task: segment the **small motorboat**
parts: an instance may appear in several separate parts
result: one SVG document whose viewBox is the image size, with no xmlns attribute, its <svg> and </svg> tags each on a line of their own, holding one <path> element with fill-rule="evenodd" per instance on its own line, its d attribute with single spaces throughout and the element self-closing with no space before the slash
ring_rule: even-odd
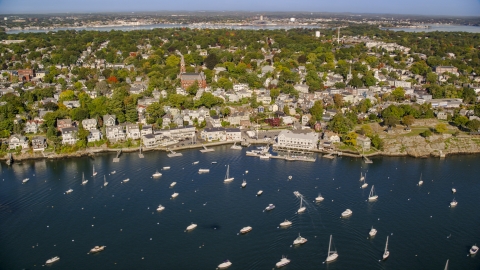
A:
<svg viewBox="0 0 480 270">
<path fill-rule="evenodd" d="M 247 184 L 246 180 L 243 180 L 242 184 L 241 185 L 242 188 L 245 188 Z"/>
<path fill-rule="evenodd" d="M 245 234 L 249 232 L 253 229 L 251 226 L 247 226 L 247 227 L 242 228 L 240 231 L 241 234 Z"/>
<path fill-rule="evenodd" d="M 353 214 L 352 210 L 348 209 L 347 209 L 343 212 L 342 212 L 341 216 L 344 217 L 348 217 L 352 215 Z"/>
<path fill-rule="evenodd" d="M 368 183 L 363 183 L 365 184 L 362 184 L 361 188 L 364 189 L 368 187 Z"/>
<path fill-rule="evenodd" d="M 111 172 L 111 174 L 115 174 L 117 172 L 115 170 Z"/>
<path fill-rule="evenodd" d="M 270 204 L 264 209 L 267 211 L 273 210 L 275 207 L 275 205 L 271 204 Z"/>
<path fill-rule="evenodd" d="M 299 245 L 303 244 L 307 242 L 307 239 L 300 236 L 300 233 L 299 235 L 293 242 L 294 245 Z"/>
<path fill-rule="evenodd" d="M 73 190 L 73 189 L 70 189 L 68 190 L 64 193 L 69 194 L 74 191 Z"/>
<path fill-rule="evenodd" d="M 293 178 L 290 174 L 290 176 L 288 176 L 288 179 L 291 180 Z"/>
<path fill-rule="evenodd" d="M 197 226 L 198 225 L 193 223 L 187 227 L 186 230 L 186 231 L 190 231 L 196 228 Z"/>
<path fill-rule="evenodd" d="M 157 209 L 158 212 L 160 212 L 164 210 L 166 208 L 164 206 L 160 204 Z"/>
<path fill-rule="evenodd" d="M 47 264 L 52 264 L 60 260 L 60 257 L 56 256 L 52 258 L 47 260 L 46 263 Z"/>
<path fill-rule="evenodd" d="M 170 168 L 170 166 L 167 166 L 163 167 L 163 170 L 169 170 Z"/>
<path fill-rule="evenodd" d="M 370 238 L 371 237 L 374 237 L 376 235 L 377 231 L 374 227 L 373 229 L 373 225 L 369 233 Z"/>
<path fill-rule="evenodd" d="M 479 248 L 480 247 L 476 246 L 476 244 L 471 247 L 469 253 L 470 251 L 470 255 L 474 255 L 478 252 Z"/>
<path fill-rule="evenodd" d="M 22 180 L 22 183 L 25 183 L 29 181 L 29 178 L 26 178 Z"/>
<path fill-rule="evenodd" d="M 212 161 L 211 164 L 217 164 L 217 162 L 216 161 Z"/>
<path fill-rule="evenodd" d="M 246 169 L 245 174 L 248 174 L 249 171 L 247 170 Z"/>
<path fill-rule="evenodd" d="M 286 219 L 285 220 L 285 221 L 281 223 L 280 222 L 280 227 L 287 227 L 292 225 L 292 222 Z"/>
<path fill-rule="evenodd" d="M 318 197 L 315 198 L 315 201 L 318 202 L 322 202 L 324 199 L 325 198 L 320 195 L 322 194 L 319 194 Z"/>
<path fill-rule="evenodd" d="M 454 199 L 453 200 L 450 204 L 451 207 L 453 207 L 457 206 L 458 202 Z"/>
<path fill-rule="evenodd" d="M 279 268 L 283 267 L 284 266 L 285 266 L 290 263 L 290 260 L 285 257 L 281 257 L 283 258 L 278 262 L 276 263 L 276 267 Z"/>
<path fill-rule="evenodd" d="M 170 187 L 174 187 L 176 184 L 176 182 L 172 182 L 170 185 Z"/>
<path fill-rule="evenodd" d="M 454 188 L 452 188 L 452 193 L 456 193 L 456 189 Z"/>
<path fill-rule="evenodd" d="M 197 172 L 202 173 L 209 173 L 209 169 L 199 169 L 199 171 Z"/>
<path fill-rule="evenodd" d="M 154 174 L 151 175 L 154 177 L 159 177 L 163 175 L 157 170 Z"/>
<path fill-rule="evenodd" d="M 257 193 L 257 196 L 259 196 L 263 194 L 263 190 L 259 190 Z"/>
<path fill-rule="evenodd" d="M 218 268 L 221 269 L 225 269 L 229 268 L 232 264 L 229 260 L 225 260 L 224 262 L 218 265 Z"/>
<path fill-rule="evenodd" d="M 171 197 L 172 198 L 176 198 L 179 194 L 180 193 L 176 193 L 176 192 L 172 194 Z"/>
<path fill-rule="evenodd" d="M 128 178 L 126 179 L 125 179 L 121 182 L 125 183 L 130 181 L 130 179 Z"/>
<path fill-rule="evenodd" d="M 191 164 L 195 165 L 199 163 L 199 162 L 200 161 L 196 161 Z"/>
<path fill-rule="evenodd" d="M 92 248 L 88 254 L 94 254 L 102 251 L 107 247 L 105 246 L 94 246 L 96 247 Z"/>
</svg>

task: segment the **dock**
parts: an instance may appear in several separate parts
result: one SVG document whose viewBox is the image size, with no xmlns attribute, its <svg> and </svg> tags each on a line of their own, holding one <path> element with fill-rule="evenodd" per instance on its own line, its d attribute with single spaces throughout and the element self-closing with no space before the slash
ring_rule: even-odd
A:
<svg viewBox="0 0 480 270">
<path fill-rule="evenodd" d="M 252 144 L 246 141 L 242 141 L 241 144 L 241 146 L 246 147 L 252 146 L 250 145 Z"/>
<path fill-rule="evenodd" d="M 142 147 L 140 144 L 139 152 L 138 156 L 140 157 L 138 158 L 144 158 L 144 156 L 142 152 Z"/>
<path fill-rule="evenodd" d="M 200 152 L 204 153 L 208 152 L 212 152 L 215 150 L 211 148 L 208 148 L 204 145 L 202 145 L 204 149 L 201 149 Z"/>
<path fill-rule="evenodd" d="M 113 160 L 113 162 L 115 162 L 116 163 L 120 161 L 120 156 L 122 152 L 121 148 L 120 150 L 117 151 L 117 155 L 116 156 Z"/>
<path fill-rule="evenodd" d="M 172 150 L 167 150 L 171 152 L 170 153 L 166 155 L 169 157 L 171 157 L 184 156 L 180 153 L 178 153 Z"/>
<path fill-rule="evenodd" d="M 283 159 L 287 161 L 300 161 L 315 162 L 316 160 L 316 158 L 304 156 L 298 156 L 294 157 L 290 156 L 273 156 L 273 155 L 269 157 L 275 159 Z"/>
<path fill-rule="evenodd" d="M 368 158 L 368 157 L 363 155 L 364 162 L 367 164 L 371 164 L 374 162 Z"/>
<path fill-rule="evenodd" d="M 330 159 L 334 159 L 335 158 L 333 154 L 334 153 L 330 153 L 326 155 L 323 155 L 324 158 Z"/>
<path fill-rule="evenodd" d="M 7 157 L 6 164 L 10 166 L 13 162 L 12 154 L 10 153 L 8 153 Z"/>
</svg>

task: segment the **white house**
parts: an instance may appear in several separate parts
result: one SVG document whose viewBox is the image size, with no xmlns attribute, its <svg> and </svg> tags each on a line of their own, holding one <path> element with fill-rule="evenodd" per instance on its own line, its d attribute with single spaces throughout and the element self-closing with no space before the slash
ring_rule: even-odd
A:
<svg viewBox="0 0 480 270">
<path fill-rule="evenodd" d="M 332 143 L 339 143 L 340 141 L 340 136 L 336 133 L 328 131 L 323 134 L 323 139 Z"/>
<path fill-rule="evenodd" d="M 212 141 L 216 140 L 225 141 L 226 139 L 225 129 L 223 128 L 205 128 L 201 133 L 201 138 L 208 141 Z"/>
<path fill-rule="evenodd" d="M 85 119 L 81 121 L 84 129 L 89 131 L 94 130 L 97 128 L 97 120 L 95 119 Z"/>
<path fill-rule="evenodd" d="M 97 129 L 92 129 L 89 134 L 87 138 L 88 143 L 89 142 L 93 142 L 98 141 L 102 139 L 102 133 Z"/>
<path fill-rule="evenodd" d="M 241 133 L 240 129 L 236 128 L 228 128 L 230 129 L 225 129 L 226 140 L 229 141 L 241 141 Z"/>
<path fill-rule="evenodd" d="M 127 124 L 126 127 L 126 137 L 135 140 L 140 139 L 141 134 L 140 131 L 139 126 L 136 124 Z"/>
<path fill-rule="evenodd" d="M 27 137 L 15 134 L 9 138 L 9 149 L 15 149 L 19 146 L 23 149 L 27 149 L 29 146 Z"/>
<path fill-rule="evenodd" d="M 103 124 L 107 127 L 115 126 L 116 122 L 116 116 L 114 115 L 104 115 L 103 118 Z"/>
<path fill-rule="evenodd" d="M 318 140 L 318 134 L 314 132 L 310 132 L 306 133 L 302 131 L 298 131 L 296 130 L 292 131 L 288 130 L 284 130 L 279 133 L 277 140 L 278 140 L 277 145 L 280 147 L 309 150 L 316 148 Z"/>
<path fill-rule="evenodd" d="M 45 137 L 42 136 L 32 137 L 32 148 L 34 152 L 37 151 L 44 151 L 47 146 L 47 141 Z"/>
<path fill-rule="evenodd" d="M 118 125 L 116 126 L 107 126 L 106 131 L 106 135 L 107 139 L 114 142 L 117 141 L 125 140 L 126 136 L 124 129 L 124 126 Z"/>
<path fill-rule="evenodd" d="M 77 136 L 78 132 L 78 128 L 76 127 L 69 127 L 67 128 L 63 128 L 61 132 L 62 132 L 62 144 L 67 144 L 71 145 L 76 143 L 78 141 Z"/>
<path fill-rule="evenodd" d="M 37 120 L 29 120 L 27 121 L 26 122 L 25 127 L 24 129 L 25 133 L 37 133 L 39 129 L 42 122 Z"/>
</svg>

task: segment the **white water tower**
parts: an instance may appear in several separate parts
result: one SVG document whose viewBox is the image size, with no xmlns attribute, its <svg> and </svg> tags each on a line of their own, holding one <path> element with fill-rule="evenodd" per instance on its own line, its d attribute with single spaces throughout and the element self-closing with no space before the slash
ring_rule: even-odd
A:
<svg viewBox="0 0 480 270">
<path fill-rule="evenodd" d="M 318 38 L 320 37 L 320 31 L 316 31 L 315 33 L 315 37 Z"/>
</svg>

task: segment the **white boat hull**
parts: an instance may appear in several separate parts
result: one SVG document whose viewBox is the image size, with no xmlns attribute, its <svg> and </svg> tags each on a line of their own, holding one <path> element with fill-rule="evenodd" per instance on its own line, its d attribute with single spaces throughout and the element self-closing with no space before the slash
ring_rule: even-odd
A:
<svg viewBox="0 0 480 270">
<path fill-rule="evenodd" d="M 383 255 L 383 260 L 386 260 L 389 256 L 389 251 L 386 251 Z"/>
<path fill-rule="evenodd" d="M 375 201 L 379 198 L 378 197 L 376 194 L 375 196 L 370 197 L 369 196 L 368 201 Z"/>
<path fill-rule="evenodd" d="M 302 213 L 306 211 L 306 207 L 302 207 L 298 209 L 297 213 Z"/>
<path fill-rule="evenodd" d="M 228 178 L 224 179 L 224 182 L 230 182 L 234 180 L 233 176 L 232 178 Z"/>
<path fill-rule="evenodd" d="M 326 260 L 327 264 L 328 262 L 332 262 L 334 261 L 338 258 L 338 254 L 336 253 L 329 255 Z"/>
</svg>

